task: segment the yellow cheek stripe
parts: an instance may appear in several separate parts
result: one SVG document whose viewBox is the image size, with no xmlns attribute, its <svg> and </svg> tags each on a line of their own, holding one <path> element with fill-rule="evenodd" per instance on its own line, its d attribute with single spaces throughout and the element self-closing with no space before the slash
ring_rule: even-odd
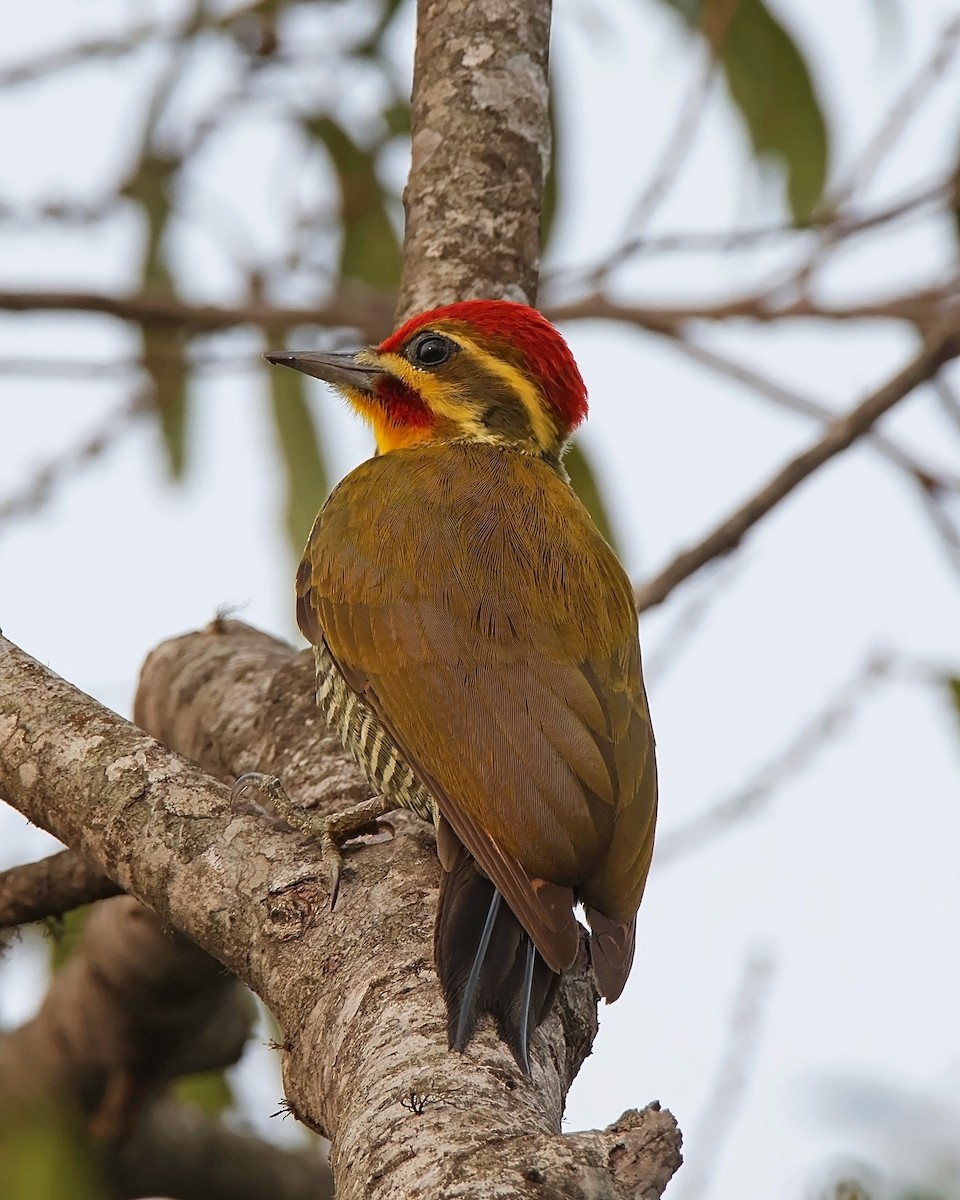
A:
<svg viewBox="0 0 960 1200">
<path fill-rule="evenodd" d="M 541 450 L 548 451 L 556 447 L 557 431 L 546 410 L 541 390 L 518 368 L 483 349 L 469 338 L 460 335 L 454 340 L 488 371 L 502 379 L 521 401 L 526 412 L 535 438 Z"/>
</svg>

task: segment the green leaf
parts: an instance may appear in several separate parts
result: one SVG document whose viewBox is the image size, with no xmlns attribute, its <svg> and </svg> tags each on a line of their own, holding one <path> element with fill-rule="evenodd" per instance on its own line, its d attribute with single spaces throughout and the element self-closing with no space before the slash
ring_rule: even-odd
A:
<svg viewBox="0 0 960 1200">
<path fill-rule="evenodd" d="M 50 964 L 53 970 L 58 970 L 67 962 L 74 952 L 87 920 L 94 905 L 84 905 L 66 913 L 60 917 L 50 917 L 41 924 L 49 939 L 50 953 Z"/>
<path fill-rule="evenodd" d="M 166 452 L 169 472 L 174 481 L 182 478 L 186 463 L 186 439 L 188 408 L 188 379 L 181 341 L 178 333 L 167 329 L 157 329 L 145 323 L 141 325 L 143 367 L 154 388 L 154 401 L 158 413 L 161 433 Z"/>
<path fill-rule="evenodd" d="M 305 377 L 295 371 L 280 367 L 271 369 L 268 373 L 273 416 L 287 481 L 286 526 L 289 539 L 296 556 L 300 556 L 316 516 L 329 491 L 328 477 L 316 428 L 307 402 Z"/>
<path fill-rule="evenodd" d="M 230 1109 L 234 1107 L 234 1097 L 224 1070 L 213 1070 L 185 1076 L 175 1081 L 171 1089 L 173 1096 L 178 1100 L 189 1104 L 207 1114 L 213 1116 Z"/>
<path fill-rule="evenodd" d="M 77 1116 L 66 1107 L 42 1098 L 26 1099 L 15 1094 L 0 1101 L 0 1200 L 107 1200 L 110 1194 L 103 1181 L 88 1139 Z"/>
<path fill-rule="evenodd" d="M 564 466 L 570 477 L 572 487 L 590 514 L 600 532 L 608 543 L 616 552 L 617 548 L 606 505 L 592 467 L 579 444 L 574 441 L 564 459 Z"/>
<path fill-rule="evenodd" d="M 808 67 L 792 38 L 761 0 L 739 0 L 729 21 L 725 18 L 732 0 L 662 0 L 705 36 L 715 50 L 732 99 L 744 120 L 756 159 L 776 162 L 785 170 L 790 209 L 796 223 L 808 222 L 823 192 L 828 167 L 829 141 L 825 118 Z"/>
<path fill-rule="evenodd" d="M 343 237 L 340 259 L 340 278 L 353 279 L 384 291 L 390 290 L 398 284 L 400 276 L 401 254 L 398 238 L 388 215 L 388 197 L 376 174 L 377 148 L 366 150 L 357 145 L 341 127 L 327 116 L 307 120 L 306 129 L 323 144 L 337 173 L 340 189 L 340 211 Z"/>
<path fill-rule="evenodd" d="M 171 477 L 176 480 L 182 478 L 186 462 L 186 430 L 188 395 L 188 381 L 181 337 L 178 331 L 145 323 L 141 324 L 144 369 L 154 387 L 154 399 Z M 141 272 L 143 291 L 155 295 L 174 295 L 175 289 L 164 258 L 164 238 L 171 211 L 171 199 L 174 177 L 180 166 L 180 159 L 149 152 L 141 158 L 133 175 L 124 186 L 121 193 L 133 200 L 141 207 L 148 225 Z"/>
<path fill-rule="evenodd" d="M 960 677 L 948 677 L 945 681 L 949 690 L 951 701 L 959 719 L 960 717 Z"/>
</svg>

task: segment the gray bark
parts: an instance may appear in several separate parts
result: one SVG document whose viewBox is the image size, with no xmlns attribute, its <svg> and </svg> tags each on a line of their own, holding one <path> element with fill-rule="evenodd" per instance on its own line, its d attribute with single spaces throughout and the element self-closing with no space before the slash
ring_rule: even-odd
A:
<svg viewBox="0 0 960 1200">
<path fill-rule="evenodd" d="M 338 809 L 367 794 L 366 785 L 322 723 L 314 702 L 311 659 L 237 622 L 216 621 L 209 629 L 163 644 L 145 663 L 137 705 L 138 720 L 198 761 L 179 757 L 0 639 L 0 795 L 75 849 L 226 965 L 264 999 L 282 1027 L 285 1091 L 294 1114 L 332 1140 L 331 1163 L 338 1195 L 347 1200 L 452 1197 L 658 1197 L 679 1162 L 679 1136 L 672 1118 L 656 1106 L 625 1116 L 607 1131 L 564 1136 L 559 1132 L 563 1098 L 593 1039 L 597 1000 L 584 953 L 567 979 L 556 1011 L 533 1039 L 533 1079 L 523 1077 L 488 1022 L 462 1057 L 446 1050 L 443 1003 L 432 966 L 431 934 L 437 874 L 431 829 L 417 821 L 397 819 L 397 837 L 349 854 L 337 910 L 331 914 L 316 847 L 298 834 L 271 827 L 263 813 L 238 812 L 229 802 L 225 781 L 253 767 L 280 774 L 294 797 L 323 810 Z"/>
</svg>

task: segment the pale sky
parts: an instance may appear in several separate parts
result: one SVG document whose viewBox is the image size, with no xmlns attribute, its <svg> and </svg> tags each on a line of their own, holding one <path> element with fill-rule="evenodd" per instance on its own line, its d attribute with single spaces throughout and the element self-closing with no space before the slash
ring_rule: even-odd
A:
<svg viewBox="0 0 960 1200">
<path fill-rule="evenodd" d="M 813 1196 L 838 1156 L 904 1168 L 927 1157 L 920 1134 L 932 1126 L 945 1142 L 960 1140 L 960 963 L 955 946 L 960 908 L 960 727 L 942 692 L 906 681 L 881 682 L 814 761 L 786 779 L 757 817 L 653 872 L 639 920 L 637 961 L 623 1000 L 601 1011 L 601 1035 L 570 1096 L 567 1128 L 608 1125 L 625 1109 L 657 1098 L 679 1117 L 688 1162 L 667 1196 L 692 1200 L 707 1169 L 711 1200 Z M 663 834 L 745 785 L 879 651 L 960 671 L 960 583 L 905 478 L 868 447 L 857 447 L 804 485 L 749 537 L 699 629 L 649 682 L 661 766 Z M 261 375 L 241 368 L 196 383 L 187 482 L 168 484 L 155 431 L 142 422 L 90 469 L 64 482 L 38 514 L 0 526 L 0 625 L 8 638 L 105 703 L 128 715 L 140 662 L 157 641 L 206 623 L 219 605 L 242 605 L 241 618 L 292 639 L 292 558 L 281 531 L 282 491 Z M 602 478 L 628 568 L 638 581 L 703 533 L 815 436 L 815 427 L 692 365 L 656 339 L 597 324 L 565 328 L 591 392 L 592 414 L 583 440 Z M 670 130 L 694 65 L 676 22 L 655 1 L 557 2 L 554 60 L 569 135 L 556 263 L 587 263 L 611 247 Z M 41 197 L 93 199 L 112 178 L 136 132 L 134 96 L 158 61 L 153 53 L 0 94 L 0 201 L 25 205 Z M 835 162 L 846 165 L 929 54 L 938 31 L 960 8 L 943 0 L 901 0 L 902 27 L 878 35 L 876 0 L 788 0 L 775 6 L 808 52 L 836 131 Z M 174 255 L 190 297 L 231 302 L 237 284 L 211 231 L 218 222 L 241 229 L 252 261 L 277 250 L 271 193 L 290 147 L 274 120 L 256 119 L 215 143 L 204 178 L 192 180 L 198 221 L 176 231 Z M 915 352 L 902 327 L 752 327 L 746 324 L 702 332 L 703 339 L 835 409 L 850 406 Z M 128 393 L 124 382 L 0 377 L 0 507 L 44 464 L 97 427 Z M 710 104 L 689 160 L 651 230 L 718 229 L 781 219 L 776 180 L 758 181 L 721 90 Z M 105 224 L 57 236 L 0 225 L 0 287 L 131 287 L 138 223 L 127 213 Z M 826 277 L 831 298 L 868 297 L 942 278 L 956 266 L 955 234 L 946 221 L 926 220 L 839 251 Z M 933 93 L 863 198 L 878 205 L 947 173 L 960 145 L 960 63 Z M 777 246 L 760 255 L 664 256 L 631 269 L 618 286 L 624 297 L 666 301 L 742 290 L 792 259 Z M 0 316 L 0 359 L 50 357 L 105 362 L 137 354 L 136 337 L 105 317 Z M 38 0 L 5 18 L 3 63 L 116 28 L 133 9 L 116 0 Z M 730 1035 L 731 1011 L 747 962 L 767 964 L 746 1080 L 717 1159 L 702 1121 Z M 924 460 L 960 473 L 960 437 L 925 387 L 882 424 Z M 19 1022 L 41 998 L 43 950 L 30 938 L 0 962 L 0 1022 Z M 319 383 L 311 394 L 337 477 L 370 453 L 367 433 Z M 247 1116 L 273 1136 L 279 1085 L 264 1048 L 240 1074 Z M 685 604 L 713 584 L 704 577 L 641 622 L 642 642 L 651 667 Z M 44 853 L 50 840 L 0 812 L 0 866 Z M 257 347 L 237 332 L 214 340 L 211 353 L 248 357 Z M 225 65 L 199 69 L 194 87 L 216 89 Z M 398 59 L 409 53 L 410 15 L 393 39 Z M 960 1198 L 960 1162 L 953 1163 L 942 1192 Z M 287 179 L 285 198 L 318 184 Z"/>
</svg>

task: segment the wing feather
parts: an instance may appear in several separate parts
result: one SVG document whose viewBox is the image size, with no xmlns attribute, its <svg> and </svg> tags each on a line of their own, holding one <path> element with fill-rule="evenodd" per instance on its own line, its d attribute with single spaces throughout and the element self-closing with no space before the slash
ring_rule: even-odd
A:
<svg viewBox="0 0 960 1200">
<path fill-rule="evenodd" d="M 597 951 L 610 991 L 626 977 L 633 939 L 619 928 L 631 922 L 647 871 L 656 801 L 649 719 L 641 680 L 633 598 L 622 569 L 561 478 L 543 462 L 492 447 L 452 446 L 399 451 L 364 464 L 341 484 L 318 519 L 298 581 L 298 618 L 309 640 L 323 639 L 352 688 L 362 691 L 437 804 L 454 834 L 499 889 L 554 971 L 572 963 L 580 929 L 572 915 L 575 888 L 607 921 Z M 399 461 L 407 465 L 403 488 L 396 485 Z"/>
</svg>

